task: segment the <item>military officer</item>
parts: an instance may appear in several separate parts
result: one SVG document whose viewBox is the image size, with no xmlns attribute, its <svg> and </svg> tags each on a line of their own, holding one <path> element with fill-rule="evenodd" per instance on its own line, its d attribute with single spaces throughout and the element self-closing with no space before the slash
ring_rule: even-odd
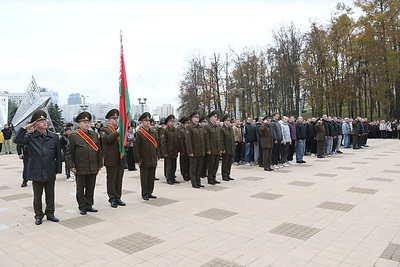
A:
<svg viewBox="0 0 400 267">
<path fill-rule="evenodd" d="M 190 124 L 190 118 L 185 116 L 178 120 L 181 124 L 179 128 L 179 134 L 180 154 L 180 171 L 184 181 L 189 181 L 190 179 L 190 159 L 187 153 L 187 151 L 185 139 L 185 130 Z"/>
<path fill-rule="evenodd" d="M 353 137 L 352 141 L 353 145 L 353 149 L 358 149 L 360 148 L 359 143 L 359 136 L 361 136 L 361 127 L 360 122 L 361 118 L 359 117 L 356 118 L 355 117 L 352 123 L 352 129 L 353 129 L 352 133 Z"/>
<path fill-rule="evenodd" d="M 68 144 L 67 145 L 66 157 L 67 165 L 72 173 L 74 173 L 76 178 L 76 197 L 81 216 L 85 215 L 89 212 L 97 212 L 97 209 L 93 208 L 94 200 L 94 192 L 96 181 L 96 177 L 102 166 L 102 151 L 99 138 L 97 133 L 89 130 L 92 117 L 89 112 L 83 112 L 77 115 L 75 120 L 80 128 L 70 135 Z"/>
<path fill-rule="evenodd" d="M 208 176 L 208 158 L 205 154 L 202 166 L 200 178 L 204 178 Z M 208 121 L 206 116 L 201 116 L 199 120 L 199 123 L 203 130 L 204 136 L 205 134 L 205 128 L 208 124 Z"/>
<path fill-rule="evenodd" d="M 58 136 L 48 130 L 47 117 L 46 113 L 42 110 L 38 110 L 33 113 L 30 123 L 20 129 L 14 139 L 15 144 L 26 145 L 29 151 L 28 172 L 28 180 L 32 181 L 34 197 L 33 204 L 35 215 L 35 224 L 38 225 L 42 224 L 42 220 L 45 214 L 47 219 L 54 222 L 59 222 L 58 218 L 54 216 L 55 209 L 54 198 L 54 191 L 56 175 L 62 172 L 62 162 L 61 151 Z M 45 192 L 46 208 L 44 214 L 42 208 L 42 199 L 43 189 Z M 27 133 L 27 129 L 34 127 L 37 128 L 31 133 Z"/>
<path fill-rule="evenodd" d="M 205 139 L 206 149 L 206 153 L 208 169 L 208 184 L 214 185 L 221 183 L 216 180 L 216 174 L 218 169 L 219 163 L 219 158 L 222 151 L 221 149 L 222 147 L 220 127 L 218 123 L 218 116 L 216 111 L 211 111 L 208 115 L 210 122 L 205 128 L 205 133 L 206 137 Z"/>
<path fill-rule="evenodd" d="M 271 168 L 272 160 L 272 151 L 274 144 L 274 137 L 272 128 L 270 126 L 270 121 L 267 116 L 263 118 L 263 123 L 260 127 L 261 146 L 263 150 L 263 162 L 264 170 L 267 171 L 273 171 L 275 170 Z"/>
<path fill-rule="evenodd" d="M 190 158 L 190 178 L 192 185 L 192 187 L 197 189 L 205 186 L 201 184 L 200 176 L 205 153 L 205 145 L 203 128 L 199 124 L 199 116 L 198 112 L 194 112 L 190 115 L 191 121 L 190 126 L 186 127 L 185 132 L 185 140 L 188 154 Z"/>
<path fill-rule="evenodd" d="M 233 155 L 235 154 L 235 143 L 234 132 L 233 132 L 231 120 L 230 121 L 229 115 L 226 114 L 222 119 L 223 125 L 221 129 L 222 143 L 222 177 L 224 181 L 229 181 L 234 179 L 230 177 L 231 168 L 233 159 Z"/>
<path fill-rule="evenodd" d="M 176 183 L 180 183 L 175 179 L 175 175 L 177 163 L 177 158 L 179 151 L 179 135 L 178 130 L 174 126 L 174 119 L 175 119 L 174 115 L 170 115 L 165 119 L 166 127 L 162 130 L 161 135 L 161 145 L 163 149 L 164 165 L 164 171 L 168 184 L 173 185 Z"/>
<path fill-rule="evenodd" d="M 140 116 L 139 121 L 141 121 L 141 128 L 137 131 L 135 139 L 134 148 L 134 154 L 135 158 L 140 168 L 140 172 L 141 192 L 143 200 L 148 200 L 151 198 L 158 198 L 153 194 L 154 187 L 155 173 L 157 164 L 158 156 L 158 146 L 157 135 L 156 130 L 150 128 L 150 123 L 151 115 L 149 112 L 145 112 Z"/>
<path fill-rule="evenodd" d="M 326 136 L 326 131 L 322 120 L 320 119 L 318 119 L 315 126 L 316 133 L 317 149 L 317 158 L 324 158 L 323 153 L 324 155 L 324 151 Z"/>
<path fill-rule="evenodd" d="M 119 149 L 119 143 L 123 140 L 120 140 L 119 133 L 117 130 L 119 114 L 119 111 L 116 109 L 112 109 L 106 114 L 105 118 L 108 119 L 109 125 L 105 126 L 100 129 L 101 142 L 103 147 L 104 165 L 106 167 L 107 177 L 106 175 L 107 193 L 109 198 L 109 202 L 112 208 L 117 208 L 119 204 L 119 206 L 126 206 L 126 204 L 121 200 L 124 169 L 126 165 L 126 154 L 122 158 Z"/>
</svg>

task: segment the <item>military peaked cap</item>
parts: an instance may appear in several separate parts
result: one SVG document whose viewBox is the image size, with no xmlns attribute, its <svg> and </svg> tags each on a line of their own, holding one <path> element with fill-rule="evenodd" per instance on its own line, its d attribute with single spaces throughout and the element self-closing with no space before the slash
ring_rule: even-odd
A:
<svg viewBox="0 0 400 267">
<path fill-rule="evenodd" d="M 175 116 L 171 114 L 172 115 L 167 116 L 165 120 L 165 124 L 166 123 L 171 120 L 175 120 Z"/>
<path fill-rule="evenodd" d="M 79 114 L 78 115 L 75 120 L 78 123 L 84 121 L 91 121 L 92 117 L 90 113 L 85 111 L 83 112 L 82 112 Z"/>
<path fill-rule="evenodd" d="M 199 117 L 199 113 L 197 111 L 193 111 L 195 112 L 191 113 L 189 117 L 191 118 L 194 117 Z"/>
<path fill-rule="evenodd" d="M 47 114 L 42 110 L 38 110 L 34 112 L 31 119 L 31 123 L 42 120 L 46 120 L 47 118 Z"/>
<path fill-rule="evenodd" d="M 204 116 L 200 118 L 199 120 L 200 124 L 202 122 L 207 122 L 207 117 Z"/>
<path fill-rule="evenodd" d="M 228 114 L 225 114 L 222 119 L 222 121 L 230 120 L 230 118 Z"/>
<path fill-rule="evenodd" d="M 217 116 L 218 118 L 218 115 L 215 109 L 214 111 L 210 112 L 207 117 L 209 118 L 213 116 Z"/>
<path fill-rule="evenodd" d="M 151 114 L 149 112 L 145 112 L 139 117 L 139 121 L 146 120 L 150 120 L 151 118 Z"/>
<path fill-rule="evenodd" d="M 106 114 L 105 118 L 108 119 L 113 118 L 117 118 L 119 117 L 119 113 L 118 109 L 112 109 Z"/>
<path fill-rule="evenodd" d="M 191 120 L 189 119 L 191 118 L 184 116 L 178 121 L 181 123 L 185 123 Z"/>
</svg>

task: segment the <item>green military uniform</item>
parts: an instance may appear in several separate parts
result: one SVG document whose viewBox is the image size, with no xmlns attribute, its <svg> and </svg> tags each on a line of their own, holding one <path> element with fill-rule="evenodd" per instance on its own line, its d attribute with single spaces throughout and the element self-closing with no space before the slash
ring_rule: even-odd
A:
<svg viewBox="0 0 400 267">
<path fill-rule="evenodd" d="M 235 154 L 235 143 L 234 134 L 233 130 L 231 126 L 228 127 L 224 125 L 221 129 L 222 146 L 221 151 L 222 149 L 222 177 L 224 181 L 234 180 L 230 176 L 232 163 L 233 159 L 233 155 Z M 225 122 L 226 120 L 230 120 L 228 116 L 226 114 L 221 121 Z"/>
<path fill-rule="evenodd" d="M 179 134 L 180 154 L 180 171 L 184 181 L 189 181 L 190 179 L 190 159 L 188 155 L 186 146 L 185 137 L 185 127 L 182 125 L 190 121 L 189 117 L 184 117 L 179 120 L 182 124 L 179 128 Z"/>
<path fill-rule="evenodd" d="M 323 158 L 325 144 L 325 140 L 326 132 L 325 128 L 321 120 L 317 121 L 317 122 L 315 126 L 316 132 L 317 150 L 317 157 L 319 158 Z"/>
<path fill-rule="evenodd" d="M 101 141 L 103 146 L 104 166 L 106 166 L 107 177 L 106 178 L 107 188 L 107 192 L 109 199 L 110 204 L 111 202 L 111 207 L 115 208 L 119 205 L 123 206 L 127 205 L 121 200 L 122 191 L 122 187 L 124 171 L 126 164 L 126 154 L 121 159 L 121 155 L 119 149 L 119 141 L 120 143 L 119 132 L 115 128 L 109 125 L 100 130 Z M 119 113 L 118 109 L 112 109 L 105 115 L 106 119 L 118 119 Z"/>
<path fill-rule="evenodd" d="M 98 139 L 98 134 L 93 131 L 83 131 L 97 147 L 97 151 L 83 138 L 76 132 L 71 134 L 67 145 L 66 156 L 67 165 L 68 165 L 70 169 L 75 168 L 76 170 L 76 198 L 78 203 L 78 207 L 82 215 L 86 214 L 86 211 L 98 211 L 93 209 L 94 199 L 94 192 L 96 181 L 96 177 L 98 172 L 102 166 L 102 152 L 99 137 Z M 81 112 L 76 118 L 76 122 L 87 121 L 91 121 L 91 115 L 87 112 Z"/>
<path fill-rule="evenodd" d="M 200 179 L 202 165 L 204 160 L 205 150 L 205 145 L 203 128 L 199 124 L 192 122 L 185 130 L 185 139 L 187 151 L 188 155 L 190 155 L 190 179 L 193 187 L 198 188 L 202 187 Z M 190 117 L 192 118 L 199 115 L 195 112 L 193 112 Z"/>
<path fill-rule="evenodd" d="M 146 129 L 142 127 L 139 131 L 137 131 L 134 143 L 134 152 L 135 160 L 139 163 L 140 169 L 141 194 L 144 200 L 149 200 L 149 198 L 157 198 L 152 195 L 154 188 L 155 172 L 157 164 L 158 156 L 158 143 L 157 141 L 158 137 L 156 131 L 153 129 Z M 150 113 L 146 112 L 141 115 L 138 121 L 150 120 Z"/>
<path fill-rule="evenodd" d="M 260 127 L 260 131 L 261 145 L 263 153 L 263 162 L 264 170 L 269 171 L 274 170 L 270 168 L 270 167 L 272 163 L 272 151 L 274 144 L 274 138 L 273 131 L 271 128 L 269 123 L 263 123 Z M 268 117 L 264 117 L 264 122 Z"/>
<path fill-rule="evenodd" d="M 208 156 L 206 153 L 203 160 L 202 168 L 201 169 L 201 173 L 200 177 L 203 178 L 208 177 Z M 201 126 L 203 130 L 204 136 L 204 138 L 206 138 L 205 133 L 206 135 L 205 128 L 205 127 L 207 124 L 204 125 L 203 123 L 208 123 L 207 117 L 205 116 L 204 116 L 199 119 L 199 123 Z"/>
<path fill-rule="evenodd" d="M 209 184 L 213 184 L 220 183 L 216 179 L 216 174 L 218 169 L 219 163 L 219 159 L 221 152 L 222 145 L 221 134 L 220 130 L 221 130 L 220 126 L 216 122 L 215 124 L 211 122 L 205 127 L 205 136 L 206 154 L 208 169 L 208 176 L 207 176 Z M 218 114 L 214 111 L 208 115 L 209 118 Z"/>
<path fill-rule="evenodd" d="M 161 133 L 161 145 L 163 149 L 164 163 L 164 170 L 165 176 L 167 180 L 167 183 L 172 185 L 179 182 L 175 180 L 175 174 L 177 165 L 177 157 L 180 149 L 179 144 L 179 132 L 175 127 L 171 127 L 167 125 L 167 126 Z M 172 121 L 176 118 L 172 115 L 170 115 L 165 120 L 168 125 L 168 121 Z"/>
<path fill-rule="evenodd" d="M 359 149 L 359 143 L 360 129 L 361 127 L 359 121 L 355 119 L 352 123 L 353 132 L 352 133 L 353 137 L 352 139 L 353 149 Z"/>
</svg>

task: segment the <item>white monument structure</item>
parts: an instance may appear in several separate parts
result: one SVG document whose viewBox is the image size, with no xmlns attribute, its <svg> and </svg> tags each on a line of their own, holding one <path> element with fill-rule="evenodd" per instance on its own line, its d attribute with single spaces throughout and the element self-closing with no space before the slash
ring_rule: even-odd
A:
<svg viewBox="0 0 400 267">
<path fill-rule="evenodd" d="M 45 111 L 47 115 L 49 127 L 54 129 L 52 122 L 47 109 L 47 105 L 49 104 L 51 97 L 49 96 L 42 96 L 40 89 L 37 85 L 35 80 L 32 75 L 32 79 L 26 91 L 20 104 L 19 105 L 12 122 L 13 127 L 14 125 L 16 132 L 20 127 L 24 126 L 27 121 L 30 121 L 32 115 L 36 110 L 41 109 Z"/>
</svg>

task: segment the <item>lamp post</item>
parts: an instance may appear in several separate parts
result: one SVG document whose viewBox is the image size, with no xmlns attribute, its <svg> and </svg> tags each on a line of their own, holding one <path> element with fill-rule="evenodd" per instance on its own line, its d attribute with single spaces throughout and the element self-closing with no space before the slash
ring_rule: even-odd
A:
<svg viewBox="0 0 400 267">
<path fill-rule="evenodd" d="M 88 106 L 87 104 L 86 106 L 86 98 L 90 96 L 86 96 L 82 95 L 81 96 L 83 100 L 83 105 L 81 105 L 81 107 L 82 111 L 83 111 L 87 110 Z"/>
<path fill-rule="evenodd" d="M 139 104 L 140 106 L 141 104 L 141 113 L 144 113 L 144 107 L 146 104 L 147 98 L 143 98 L 143 100 L 142 102 L 142 98 L 138 98 Z"/>
<path fill-rule="evenodd" d="M 235 112 L 236 110 L 235 118 L 238 119 L 239 119 L 240 115 L 239 104 L 239 98 L 243 92 L 244 90 L 244 88 L 233 88 L 230 90 L 233 96 L 235 96 L 236 100 L 235 107 L 236 105 Z"/>
</svg>

